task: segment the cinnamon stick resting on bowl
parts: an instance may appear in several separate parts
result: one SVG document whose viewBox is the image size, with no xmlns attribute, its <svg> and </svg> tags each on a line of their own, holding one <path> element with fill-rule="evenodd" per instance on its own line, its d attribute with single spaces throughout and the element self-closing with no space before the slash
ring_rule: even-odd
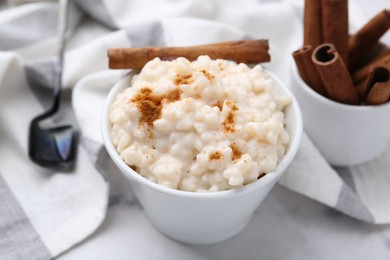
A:
<svg viewBox="0 0 390 260">
<path fill-rule="evenodd" d="M 242 41 L 234 41 L 194 46 L 182 47 L 155 47 L 133 48 L 112 48 L 108 50 L 109 66 L 110 69 L 140 69 L 149 61 L 157 57 L 158 57 L 162 60 L 171 60 L 181 56 L 191 61 L 195 60 L 202 55 L 207 55 L 213 59 L 221 59 L 232 60 L 238 63 L 254 64 L 264 62 L 269 62 L 271 58 L 270 59 L 268 40 L 244 40 Z"/>
</svg>

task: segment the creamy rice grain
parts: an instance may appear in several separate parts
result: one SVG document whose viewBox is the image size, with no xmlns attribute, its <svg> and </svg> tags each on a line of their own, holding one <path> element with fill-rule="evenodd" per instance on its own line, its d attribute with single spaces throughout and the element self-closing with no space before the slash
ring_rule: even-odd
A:
<svg viewBox="0 0 390 260">
<path fill-rule="evenodd" d="M 207 56 L 202 56 L 190 63 L 186 58 L 178 58 L 172 61 L 162 61 L 157 58 L 147 63 L 140 73 L 132 78 L 128 88 L 118 95 L 110 108 L 109 119 L 112 125 L 112 139 L 117 151 L 125 162 L 143 176 L 154 182 L 176 189 L 191 191 L 218 191 L 236 188 L 255 181 L 260 177 L 274 170 L 283 157 L 290 139 L 284 125 L 285 119 L 283 110 L 291 101 L 290 97 L 280 95 L 274 88 L 274 82 L 263 70 L 260 65 L 250 68 L 246 65 L 224 60 L 212 60 Z"/>
</svg>

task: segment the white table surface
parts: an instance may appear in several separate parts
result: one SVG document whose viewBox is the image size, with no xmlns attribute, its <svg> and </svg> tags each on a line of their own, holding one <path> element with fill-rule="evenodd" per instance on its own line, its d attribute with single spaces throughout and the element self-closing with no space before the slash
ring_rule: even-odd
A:
<svg viewBox="0 0 390 260">
<path fill-rule="evenodd" d="M 366 224 L 346 216 L 329 208 L 277 185 L 255 213 L 252 220 L 247 227 L 236 236 L 221 243 L 203 246 L 182 244 L 166 238 L 151 226 L 137 201 L 120 202 L 110 207 L 106 219 L 100 228 L 90 238 L 58 258 L 62 260 L 95 259 L 159 259 L 163 260 L 184 259 L 188 260 L 197 259 L 316 259 L 362 259 L 366 260 L 383 259 L 390 259 L 390 225 L 376 225 Z"/>
</svg>

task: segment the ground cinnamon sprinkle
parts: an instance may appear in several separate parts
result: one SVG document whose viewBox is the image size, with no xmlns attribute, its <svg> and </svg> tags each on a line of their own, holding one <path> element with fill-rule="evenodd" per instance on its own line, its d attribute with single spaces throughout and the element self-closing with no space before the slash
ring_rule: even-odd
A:
<svg viewBox="0 0 390 260">
<path fill-rule="evenodd" d="M 240 159 L 242 155 L 242 153 L 238 148 L 235 143 L 232 143 L 230 146 L 230 147 L 232 150 L 232 159 L 235 160 Z"/>
<path fill-rule="evenodd" d="M 180 98 L 182 91 L 179 89 L 181 88 L 177 88 L 171 91 L 166 95 L 162 98 L 164 99 L 168 102 L 172 102 L 180 100 Z"/>
<path fill-rule="evenodd" d="M 219 100 L 217 101 L 213 104 L 212 105 L 213 107 L 217 106 L 218 107 L 220 111 L 222 111 L 223 105 L 223 101 Z"/>
<path fill-rule="evenodd" d="M 139 123 L 141 125 L 146 124 L 149 126 L 147 127 L 152 127 L 154 121 L 161 117 L 161 113 L 162 107 L 161 103 L 162 99 L 160 96 L 156 96 L 152 95 L 152 90 L 149 88 L 145 87 L 140 90 L 140 91 L 131 101 L 135 103 L 140 114 Z"/>
<path fill-rule="evenodd" d="M 195 81 L 192 79 L 192 75 L 181 75 L 177 74 L 175 79 L 174 82 L 177 85 L 187 84 L 191 84 Z"/>
<path fill-rule="evenodd" d="M 204 69 L 201 70 L 201 71 L 206 77 L 209 81 L 211 81 L 216 77 Z"/>
<path fill-rule="evenodd" d="M 209 155 L 209 159 L 210 161 L 213 160 L 219 160 L 223 158 L 223 156 L 221 152 L 217 151 L 214 152 Z"/>
<path fill-rule="evenodd" d="M 232 106 L 232 102 L 228 101 L 225 103 L 230 106 L 231 106 L 231 110 L 228 113 L 225 119 L 222 123 L 225 133 L 233 133 L 236 131 L 235 126 L 235 111 L 239 110 L 238 109 L 238 108 L 234 103 Z"/>
<path fill-rule="evenodd" d="M 153 122 L 161 117 L 164 102 L 173 102 L 179 100 L 182 92 L 179 87 L 175 89 L 164 95 L 154 95 L 151 89 L 147 87 L 143 87 L 139 92 L 131 101 L 135 104 L 140 114 L 139 121 L 139 126 L 146 124 L 148 128 L 151 139 L 153 136 L 151 130 L 153 127 Z"/>
</svg>

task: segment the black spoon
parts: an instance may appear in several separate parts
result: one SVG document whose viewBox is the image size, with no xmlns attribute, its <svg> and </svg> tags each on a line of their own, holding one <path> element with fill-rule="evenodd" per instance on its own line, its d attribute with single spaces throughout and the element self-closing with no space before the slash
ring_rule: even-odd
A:
<svg viewBox="0 0 390 260">
<path fill-rule="evenodd" d="M 59 35 L 60 45 L 56 67 L 56 81 L 54 87 L 52 108 L 49 110 L 33 119 L 30 125 L 29 134 L 29 155 L 32 161 L 33 161 L 39 165 L 52 168 L 63 171 L 69 171 L 74 168 L 76 155 L 76 143 L 77 135 L 73 125 L 65 125 L 48 128 L 41 127 L 41 123 L 55 114 L 59 110 L 62 84 L 62 75 L 64 59 L 65 37 L 67 24 L 68 0 L 59 0 Z"/>
</svg>

